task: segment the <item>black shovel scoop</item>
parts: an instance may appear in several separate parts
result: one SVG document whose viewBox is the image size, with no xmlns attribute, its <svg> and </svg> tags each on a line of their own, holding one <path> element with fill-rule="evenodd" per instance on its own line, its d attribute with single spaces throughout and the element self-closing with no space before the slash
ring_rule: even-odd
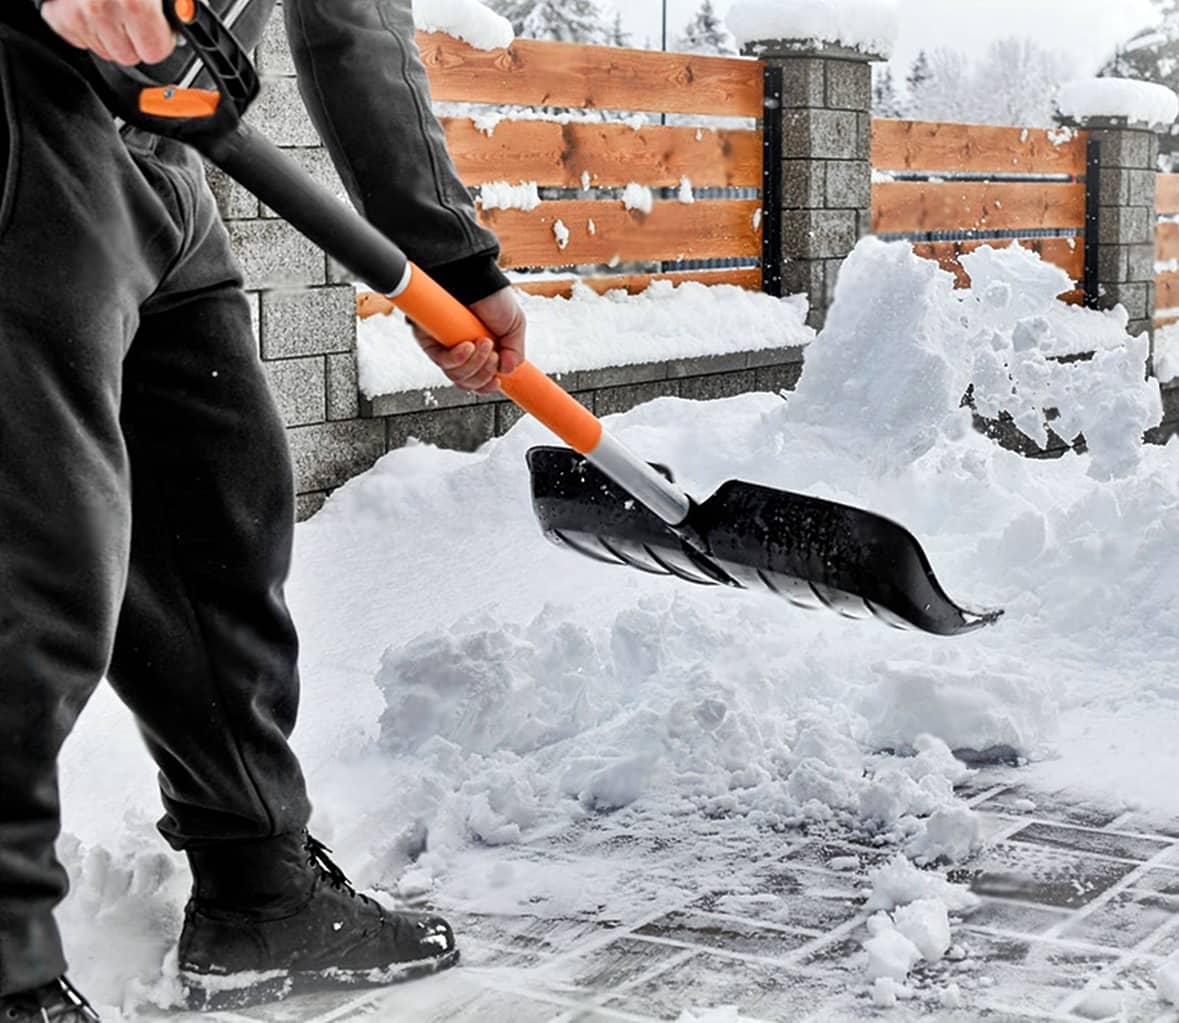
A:
<svg viewBox="0 0 1179 1023">
<path fill-rule="evenodd" d="M 547 426 L 573 449 L 541 447 L 528 452 L 535 510 L 547 537 L 591 557 L 700 583 L 767 588 L 801 605 L 830 607 L 849 617 L 877 616 L 892 625 L 911 626 L 940 635 L 955 635 L 994 622 L 1002 612 L 971 612 L 955 604 L 940 587 L 922 549 L 910 533 L 887 519 L 841 504 L 737 481 L 727 483 L 700 505 L 675 486 L 667 470 L 650 465 L 618 442 L 594 415 L 529 362 L 498 379 L 504 394 Z M 167 63 L 170 84 L 156 80 L 159 68 L 122 69 L 96 60 L 107 87 L 107 101 L 115 115 L 141 128 L 186 141 L 444 344 L 453 345 L 490 336 L 475 315 L 436 284 L 393 243 L 307 175 L 301 168 L 241 118 L 259 91 L 256 73 L 234 36 L 202 0 L 165 0 L 165 13 L 192 56 L 183 74 Z M 216 87 L 210 91 L 186 86 L 202 70 Z"/>
</svg>

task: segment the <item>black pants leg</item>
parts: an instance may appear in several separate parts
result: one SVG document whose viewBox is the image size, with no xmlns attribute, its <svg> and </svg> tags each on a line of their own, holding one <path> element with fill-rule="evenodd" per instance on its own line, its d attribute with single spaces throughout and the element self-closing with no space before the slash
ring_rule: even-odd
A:
<svg viewBox="0 0 1179 1023">
<path fill-rule="evenodd" d="M 287 742 L 297 705 L 296 646 L 281 592 L 290 552 L 292 487 L 283 431 L 258 362 L 240 283 L 196 161 L 165 144 L 156 155 L 129 150 L 88 85 L 60 56 L 0 26 L 0 507 L 0 995 L 36 986 L 62 973 L 65 965 L 52 911 L 66 892 L 66 877 L 53 852 L 59 826 L 56 758 L 84 703 L 106 672 L 137 716 L 159 768 L 167 812 L 160 827 L 176 848 L 285 833 L 302 828 L 309 813 L 302 778 Z"/>
</svg>

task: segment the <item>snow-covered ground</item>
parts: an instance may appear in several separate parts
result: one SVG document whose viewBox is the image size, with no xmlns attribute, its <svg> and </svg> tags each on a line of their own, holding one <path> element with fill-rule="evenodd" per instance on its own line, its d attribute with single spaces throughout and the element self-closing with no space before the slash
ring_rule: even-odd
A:
<svg viewBox="0 0 1179 1023">
<path fill-rule="evenodd" d="M 296 741 L 317 803 L 313 826 L 362 884 L 444 898 L 458 886 L 500 913 L 523 912 L 539 893 L 578 904 L 594 881 L 583 874 L 497 868 L 497 850 L 542 833 L 588 844 L 616 813 L 640 813 L 650 829 L 696 819 L 784 829 L 806 824 L 869 840 L 902 855 L 868 878 L 875 918 L 858 976 L 881 1007 L 905 998 L 908 967 L 950 950 L 949 914 L 968 911 L 970 896 L 919 865 L 961 861 L 981 844 L 976 815 L 953 790 L 970 772 L 948 751 L 1006 749 L 1029 761 L 1025 777 L 1046 789 L 1179 816 L 1179 748 L 1173 738 L 1179 703 L 1179 444 L 1145 448 L 1137 438 L 1159 418 L 1158 385 L 1141 378 L 1147 346 L 1124 335 L 1125 316 L 1059 305 L 1063 274 L 1020 248 L 965 256 L 975 288 L 955 293 L 949 276 L 900 245 L 866 240 L 844 267 L 827 328 L 809 345 L 802 382 L 788 397 L 764 393 L 705 403 L 660 398 L 607 422 L 621 439 L 702 497 L 734 477 L 854 503 L 900 520 L 921 539 L 944 586 L 959 602 L 1007 609 L 999 625 L 951 641 L 797 609 L 768 595 L 698 588 L 590 562 L 546 544 L 530 511 L 525 450 L 550 438 L 530 420 L 472 454 L 413 445 L 390 453 L 299 527 L 290 600 L 302 634 L 304 699 Z M 154 776 L 128 715 L 105 689 L 93 701 L 64 753 L 65 857 L 76 888 L 61 912 L 75 979 L 97 1002 L 130 1010 L 144 997 L 168 1001 L 167 960 L 188 883 L 182 864 L 153 833 Z M 1043 431 L 1038 409 L 1059 407 L 1055 430 L 1086 433 L 1090 453 L 1049 461 L 1024 460 L 973 431 L 961 399 L 970 383 L 981 411 L 1009 410 L 1031 436 Z M 636 301 L 653 337 L 661 333 L 659 301 Z M 753 329 L 736 298 L 724 329 L 733 335 Z M 1060 363 L 1045 356 L 1092 350 L 1092 359 Z M 1160 978 L 1160 994 L 1175 992 L 1174 971 Z M 701 836 L 700 862 L 719 868 Z"/>
</svg>

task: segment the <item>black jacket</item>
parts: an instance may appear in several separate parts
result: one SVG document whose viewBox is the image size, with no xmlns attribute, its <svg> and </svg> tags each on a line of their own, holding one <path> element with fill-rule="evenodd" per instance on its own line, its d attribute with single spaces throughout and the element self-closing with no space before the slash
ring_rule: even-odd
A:
<svg viewBox="0 0 1179 1023">
<path fill-rule="evenodd" d="M 507 285 L 495 261 L 500 251 L 495 236 L 477 223 L 473 204 L 448 155 L 442 130 L 432 113 L 427 79 L 415 44 L 411 0 L 283 0 L 284 16 L 302 98 L 353 202 L 362 213 L 462 302 L 471 303 Z M 43 39 L 48 45 L 64 46 L 37 14 L 38 1 L 0 0 L 0 21 Z M 248 0 L 233 29 L 246 49 L 252 49 L 260 39 L 275 0 Z M 209 0 L 220 14 L 239 7 L 238 0 Z M 179 52 L 163 65 L 166 78 L 186 60 Z M 73 50 L 80 62 L 89 59 Z"/>
</svg>

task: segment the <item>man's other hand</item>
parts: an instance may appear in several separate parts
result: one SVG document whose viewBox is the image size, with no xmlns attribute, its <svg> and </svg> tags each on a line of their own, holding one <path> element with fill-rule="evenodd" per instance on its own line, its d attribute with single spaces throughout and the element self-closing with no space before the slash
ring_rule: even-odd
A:
<svg viewBox="0 0 1179 1023">
<path fill-rule="evenodd" d="M 475 342 L 464 342 L 449 349 L 414 324 L 414 335 L 426 354 L 439 366 L 454 385 L 463 390 L 484 394 L 493 393 L 499 389 L 497 374 L 510 374 L 525 358 L 526 317 L 513 290 L 509 286 L 469 306 L 485 325 L 492 336 Z"/>
<path fill-rule="evenodd" d="M 123 65 L 148 64 L 158 63 L 168 57 L 175 47 L 174 35 L 164 15 L 160 0 L 45 0 L 41 10 L 43 19 L 60 36 L 75 47 L 91 51 L 105 60 Z"/>
</svg>

